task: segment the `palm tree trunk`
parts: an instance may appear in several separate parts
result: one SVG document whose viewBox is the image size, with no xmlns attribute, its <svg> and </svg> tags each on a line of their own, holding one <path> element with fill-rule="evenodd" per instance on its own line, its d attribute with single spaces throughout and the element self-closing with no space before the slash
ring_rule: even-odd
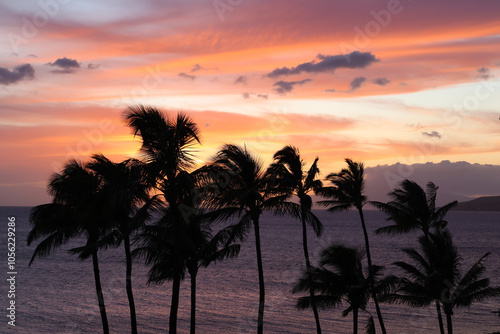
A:
<svg viewBox="0 0 500 334">
<path fill-rule="evenodd" d="M 257 261 L 258 266 L 259 286 L 259 302 L 258 315 L 257 334 L 263 334 L 263 321 L 265 301 L 265 290 L 263 269 L 262 260 L 260 240 L 259 223 L 259 217 L 253 219 L 254 227 L 255 238 Z"/>
<path fill-rule="evenodd" d="M 453 334 L 452 321 L 452 315 L 448 312 L 446 312 L 447 326 L 447 330 L 448 334 Z"/>
<path fill-rule="evenodd" d="M 307 231 L 306 224 L 304 216 L 304 212 L 302 210 L 301 216 L 303 240 L 303 247 L 307 271 L 310 271 L 311 267 L 308 250 Z M 321 334 L 321 329 L 317 307 L 314 297 L 314 292 L 312 288 L 310 289 L 311 305 L 316 323 L 317 333 L 317 334 Z"/>
<path fill-rule="evenodd" d="M 179 275 L 175 275 L 174 279 L 173 280 L 172 295 L 170 315 L 169 322 L 169 334 L 176 334 L 177 324 L 177 315 L 178 311 L 179 303 L 180 288 L 181 278 Z"/>
<path fill-rule="evenodd" d="M 196 287 L 197 267 L 196 269 L 190 272 L 191 282 L 191 310 L 190 329 L 190 334 L 195 334 L 196 320 Z"/>
<path fill-rule="evenodd" d="M 137 325 L 135 305 L 132 289 L 132 283 L 131 279 L 132 275 L 132 262 L 130 246 L 130 242 L 128 234 L 124 234 L 124 243 L 126 259 L 126 287 L 127 295 L 129 303 L 131 323 L 131 334 L 137 334 Z"/>
<path fill-rule="evenodd" d="M 441 334 L 445 334 L 444 332 L 444 328 L 442 316 L 441 311 L 440 304 L 438 300 L 436 300 L 436 306 L 438 317 L 438 319 L 440 331 Z"/>
<path fill-rule="evenodd" d="M 358 310 L 359 309 L 355 308 L 353 310 L 353 334 L 357 334 L 358 332 Z"/>
<path fill-rule="evenodd" d="M 364 235 L 366 252 L 367 256 L 368 266 L 369 270 L 369 274 L 372 275 L 372 262 L 370 250 L 369 239 L 367 231 L 363 212 L 361 207 L 358 207 L 358 211 L 359 213 L 363 231 Z M 372 297 L 375 304 L 378 319 L 380 324 L 381 330 L 383 334 L 386 334 L 386 331 L 377 297 L 372 285 Z"/>
<path fill-rule="evenodd" d="M 109 327 L 106 312 L 104 300 L 102 290 L 100 278 L 99 266 L 98 263 L 97 250 L 92 252 L 92 257 L 94 274 L 96 290 L 99 307 L 102 321 L 103 329 L 103 334 L 109 334 Z"/>
</svg>

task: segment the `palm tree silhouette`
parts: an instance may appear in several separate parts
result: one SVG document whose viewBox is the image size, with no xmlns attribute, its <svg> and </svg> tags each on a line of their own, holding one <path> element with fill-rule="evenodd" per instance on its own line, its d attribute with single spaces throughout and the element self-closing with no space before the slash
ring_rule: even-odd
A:
<svg viewBox="0 0 500 334">
<path fill-rule="evenodd" d="M 327 309 L 334 308 L 341 305 L 343 301 L 347 301 L 348 307 L 341 313 L 344 317 L 348 315 L 352 312 L 353 316 L 353 333 L 357 334 L 358 330 L 358 322 L 359 310 L 366 310 L 366 306 L 373 291 L 381 291 L 385 288 L 376 284 L 376 279 L 380 274 L 382 267 L 374 266 L 372 268 L 371 274 L 365 277 L 362 270 L 362 261 L 364 254 L 358 249 L 336 244 L 333 244 L 322 251 L 319 268 L 314 268 L 309 271 L 305 271 L 293 289 L 292 293 L 315 291 L 315 295 L 300 297 L 297 303 L 297 307 L 301 309 L 307 308 L 311 306 L 313 298 L 319 309 Z M 373 320 L 370 316 L 370 323 L 373 324 Z"/>
<path fill-rule="evenodd" d="M 131 254 L 135 257 L 138 257 L 144 260 L 145 264 L 149 266 L 148 279 L 147 283 L 150 284 L 154 283 L 161 284 L 166 281 L 172 281 L 172 287 L 171 308 L 169 322 L 169 333 L 173 331 L 175 333 L 177 329 L 176 324 L 179 301 L 181 281 L 185 278 L 186 259 L 186 255 L 189 251 L 188 237 L 185 232 L 184 228 L 176 222 L 176 216 L 171 213 L 169 208 L 163 208 L 162 217 L 156 224 L 143 226 L 141 233 L 136 237 L 135 241 L 138 245 Z"/>
<path fill-rule="evenodd" d="M 174 220 L 169 218 L 170 213 L 168 208 L 164 208 L 164 213 L 161 220 L 155 225 L 144 226 L 142 233 L 136 238 L 139 245 L 134 251 L 133 255 L 143 258 L 146 264 L 150 266 L 148 284 L 155 283 L 160 284 L 165 281 L 184 280 L 187 270 L 191 279 L 191 314 L 190 333 L 194 334 L 196 326 L 196 285 L 199 267 L 206 267 L 212 263 L 239 255 L 240 245 L 230 243 L 230 237 L 232 230 L 226 228 L 219 231 L 216 235 L 212 235 L 212 231 L 208 221 L 199 216 L 191 220 L 189 224 L 176 224 Z M 175 294 L 180 295 L 179 286 L 175 285 Z"/>
<path fill-rule="evenodd" d="M 319 201 L 318 204 L 327 207 L 330 212 L 336 212 L 348 210 L 354 208 L 358 211 L 362 227 L 364 238 L 369 271 L 374 267 L 372 263 L 368 233 L 366 227 L 363 211 L 363 207 L 367 202 L 367 198 L 363 195 L 364 185 L 364 167 L 363 163 L 354 162 L 350 159 L 344 159 L 349 167 L 343 169 L 338 173 L 331 173 L 325 178 L 333 185 L 321 188 L 317 193 L 329 199 L 327 200 Z M 372 296 L 374 301 L 379 322 L 381 327 L 382 333 L 386 334 L 386 330 L 377 297 L 374 292 Z"/>
<path fill-rule="evenodd" d="M 431 182 L 427 184 L 427 191 L 424 191 L 416 182 L 405 179 L 400 184 L 400 188 L 396 189 L 388 194 L 393 200 L 387 203 L 377 202 L 369 202 L 388 215 L 387 221 L 392 221 L 396 224 L 380 228 L 376 230 L 377 234 L 383 233 L 390 234 L 407 233 L 414 230 L 420 229 L 427 238 L 432 228 L 438 230 L 446 227 L 447 223 L 444 219 L 447 212 L 458 204 L 457 200 L 445 205 L 440 208 L 436 208 L 436 198 L 438 187 Z"/>
<path fill-rule="evenodd" d="M 135 305 L 132 288 L 132 263 L 130 237 L 150 217 L 148 210 L 155 204 L 156 197 L 150 198 L 149 191 L 152 185 L 148 181 L 147 175 L 145 171 L 145 166 L 141 161 L 134 159 L 128 159 L 119 163 L 114 163 L 100 153 L 92 156 L 91 160 L 87 167 L 101 177 L 101 188 L 102 198 L 108 211 L 108 215 L 115 230 L 106 237 L 115 242 L 117 246 L 123 241 L 126 261 L 126 288 L 130 311 L 131 325 L 131 330 L 133 334 L 137 334 L 137 325 Z"/>
<path fill-rule="evenodd" d="M 226 228 L 221 230 L 216 234 L 212 236 L 212 231 L 209 222 L 205 221 L 201 215 L 198 220 L 196 220 L 187 226 L 187 232 L 189 239 L 193 246 L 187 257 L 186 266 L 191 279 L 191 314 L 190 333 L 195 334 L 196 322 L 196 287 L 198 271 L 200 267 L 208 267 L 211 263 L 238 256 L 240 249 L 240 244 L 231 244 L 230 235 L 231 237 L 231 230 Z"/>
<path fill-rule="evenodd" d="M 452 334 L 452 316 L 454 307 L 469 307 L 472 303 L 500 295 L 500 287 L 490 287 L 490 282 L 488 278 L 481 278 L 485 270 L 483 262 L 490 253 L 486 253 L 475 262 L 465 275 L 460 276 L 460 257 L 452 239 L 451 233 L 445 229 L 419 237 L 419 241 L 421 249 L 421 253 L 412 248 L 407 248 L 403 250 L 415 264 L 399 261 L 394 264 L 402 269 L 410 277 L 398 279 L 399 286 L 396 292 L 384 297 L 384 301 L 402 303 L 418 307 L 426 306 L 435 301 L 441 334 L 444 334 L 444 327 L 441 314 L 441 307 L 446 315 L 448 334 Z"/>
<path fill-rule="evenodd" d="M 198 127 L 191 118 L 181 113 L 175 118 L 169 118 L 154 107 L 135 106 L 129 107 L 125 114 L 126 124 L 132 128 L 132 133 L 141 137 L 142 141 L 141 151 L 150 178 L 155 181 L 157 190 L 161 193 L 166 203 L 164 214 L 157 226 L 146 229 L 143 236 L 152 238 L 151 244 L 161 247 L 161 239 L 155 244 L 154 235 L 162 236 L 167 232 L 175 234 L 181 232 L 184 225 L 189 224 L 191 216 L 195 212 L 194 193 L 194 181 L 188 170 L 194 166 L 193 146 L 200 143 Z M 153 281 L 168 279 L 173 281 L 171 306 L 169 324 L 169 333 L 175 334 L 177 329 L 177 318 L 180 283 L 184 276 L 184 265 L 182 259 L 175 260 L 178 250 L 183 247 L 178 240 L 173 240 L 173 247 L 165 246 L 165 250 L 158 250 L 158 255 L 165 251 L 165 256 L 174 256 L 174 258 L 166 259 L 167 263 L 156 263 L 154 259 L 150 259 L 150 263 L 158 266 L 151 272 Z M 155 275 L 158 268 L 168 271 L 169 275 Z"/>
<path fill-rule="evenodd" d="M 298 148 L 291 146 L 286 146 L 274 154 L 274 163 L 270 166 L 269 171 L 273 178 L 275 183 L 275 187 L 282 193 L 292 193 L 298 197 L 300 204 L 296 205 L 290 203 L 291 208 L 290 212 L 302 222 L 302 236 L 303 248 L 307 271 L 311 269 L 308 247 L 307 232 L 307 224 L 311 225 L 316 235 L 321 236 L 323 229 L 323 225 L 311 210 L 312 208 L 312 199 L 308 193 L 319 189 L 322 185 L 321 181 L 316 179 L 319 173 L 319 169 L 317 165 L 318 159 L 317 157 L 307 172 L 302 169 L 306 165 L 301 158 Z M 311 307 L 315 318 L 317 333 L 321 334 L 321 329 L 318 312 L 313 297 Z M 309 293 L 313 296 L 313 290 Z"/>
<path fill-rule="evenodd" d="M 246 148 L 226 143 L 216 155 L 212 164 L 205 168 L 206 174 L 227 176 L 226 181 L 207 198 L 204 205 L 215 210 L 209 215 L 213 221 L 224 220 L 239 216 L 239 222 L 228 227 L 231 231 L 231 240 L 238 239 L 242 240 L 247 234 L 252 224 L 254 228 L 259 284 L 259 299 L 257 333 L 263 334 L 263 322 L 265 299 L 265 293 L 264 276 L 262 262 L 260 234 L 260 217 L 263 210 L 273 208 L 284 201 L 289 195 L 285 194 L 273 196 L 269 189 L 270 178 L 264 169 L 261 162 L 249 152 Z M 217 178 L 211 181 L 217 183 Z"/>
<path fill-rule="evenodd" d="M 30 221 L 32 228 L 27 237 L 28 246 L 41 237 L 46 237 L 36 247 L 29 264 L 30 266 L 36 257 L 49 255 L 53 249 L 62 246 L 71 239 L 84 234 L 87 239 L 86 246 L 72 249 L 71 252 L 79 254 L 79 258 L 83 260 L 91 256 L 92 258 L 96 291 L 104 333 L 109 334 L 109 329 L 100 277 L 98 258 L 98 249 L 106 245 L 101 242 L 101 237 L 107 234 L 110 228 L 100 191 L 101 181 L 99 177 L 89 169 L 87 165 L 75 160 L 69 160 L 60 173 L 56 173 L 52 176 L 48 186 L 48 190 L 53 199 L 52 203 L 40 205 L 33 208 L 30 214 Z"/>
</svg>

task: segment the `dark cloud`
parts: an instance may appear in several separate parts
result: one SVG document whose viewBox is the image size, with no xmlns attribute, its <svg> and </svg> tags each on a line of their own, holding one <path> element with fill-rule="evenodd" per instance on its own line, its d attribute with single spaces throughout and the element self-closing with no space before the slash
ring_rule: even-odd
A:
<svg viewBox="0 0 500 334">
<path fill-rule="evenodd" d="M 323 91 L 329 93 L 337 92 L 337 90 L 335 89 L 327 89 Z"/>
<path fill-rule="evenodd" d="M 239 76 L 234 82 L 234 84 L 236 84 L 240 83 L 245 85 L 248 84 L 248 77 L 243 75 Z"/>
<path fill-rule="evenodd" d="M 493 78 L 493 77 L 490 73 L 490 69 L 485 67 L 482 67 L 477 69 L 477 74 L 478 72 L 477 78 L 483 80 L 488 80 Z"/>
<path fill-rule="evenodd" d="M 88 63 L 90 64 L 87 64 L 86 68 L 89 69 L 97 69 L 101 66 L 98 64 L 96 65 L 92 63 Z"/>
<path fill-rule="evenodd" d="M 310 79 L 303 79 L 305 80 L 295 81 L 284 81 L 282 80 L 277 82 L 272 85 L 278 87 L 274 89 L 278 94 L 284 95 L 292 91 L 296 85 L 301 85 L 308 82 L 313 81 Z"/>
<path fill-rule="evenodd" d="M 384 86 L 390 83 L 391 81 L 388 79 L 384 77 L 382 78 L 377 78 L 372 80 L 374 84 L 382 86 Z"/>
<path fill-rule="evenodd" d="M 357 68 L 363 68 L 374 62 L 379 61 L 371 52 L 365 52 L 356 51 L 345 55 L 327 55 L 317 54 L 317 59 L 310 62 L 303 63 L 291 68 L 286 67 L 278 68 L 267 74 L 267 77 L 274 78 L 284 75 L 300 74 L 304 72 L 309 73 L 313 73 L 332 72 L 340 68 L 348 68 L 352 69 Z"/>
<path fill-rule="evenodd" d="M 6 68 L 0 67 L 0 85 L 7 85 L 14 84 L 22 80 L 29 80 L 34 78 L 35 71 L 31 64 L 26 63 L 15 67 L 12 71 Z"/>
<path fill-rule="evenodd" d="M 441 134 L 440 133 L 436 131 L 431 131 L 433 132 L 422 132 L 423 135 L 429 137 L 439 138 L 439 139 L 441 138 Z"/>
<path fill-rule="evenodd" d="M 27 57 L 33 58 L 37 58 L 39 57 L 35 54 L 28 54 Z"/>
<path fill-rule="evenodd" d="M 191 73 L 204 69 L 201 65 L 197 64 L 195 64 L 191 70 Z"/>
<path fill-rule="evenodd" d="M 242 95 L 244 99 L 248 99 L 252 97 L 256 97 L 268 100 L 268 94 L 258 94 L 254 93 L 244 92 Z"/>
<path fill-rule="evenodd" d="M 197 77 L 196 76 L 187 74 L 183 72 L 182 72 L 177 75 L 180 77 L 182 77 L 193 80 Z"/>
<path fill-rule="evenodd" d="M 357 77 L 351 81 L 349 85 L 350 89 L 350 92 L 353 92 L 360 88 L 366 80 L 366 78 L 364 77 Z"/>
<path fill-rule="evenodd" d="M 80 66 L 79 62 L 75 59 L 71 59 L 64 57 L 60 58 L 53 62 L 47 64 L 47 65 L 60 68 L 52 71 L 50 72 L 54 73 L 74 73 Z"/>
</svg>

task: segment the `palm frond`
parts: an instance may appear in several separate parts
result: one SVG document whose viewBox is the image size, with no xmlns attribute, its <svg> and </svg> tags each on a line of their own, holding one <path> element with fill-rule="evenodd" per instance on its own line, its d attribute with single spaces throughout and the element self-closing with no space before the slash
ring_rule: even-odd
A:
<svg viewBox="0 0 500 334">
<path fill-rule="evenodd" d="M 326 310 L 338 307 L 342 303 L 342 299 L 340 298 L 337 299 L 330 296 L 322 295 L 314 295 L 313 297 L 309 296 L 306 296 L 298 298 L 296 306 L 299 309 L 305 309 L 311 307 L 311 298 L 313 299 L 318 309 L 322 310 Z"/>
<path fill-rule="evenodd" d="M 37 245 L 30 260 L 29 267 L 33 262 L 36 257 L 43 257 L 48 255 L 56 248 L 68 242 L 72 236 L 67 234 L 63 231 L 56 231 L 48 236 Z"/>
<path fill-rule="evenodd" d="M 475 281 L 484 273 L 485 269 L 483 262 L 491 253 L 492 252 L 487 252 L 474 263 L 474 264 L 467 272 L 463 277 L 458 284 L 460 286 L 467 286 Z"/>
<path fill-rule="evenodd" d="M 322 234 L 324 229 L 323 225 L 317 216 L 311 211 L 304 211 L 302 214 L 307 224 L 309 224 L 313 229 L 316 235 L 316 236 L 320 237 Z"/>
<path fill-rule="evenodd" d="M 372 316 L 369 316 L 365 325 L 365 333 L 368 334 L 376 334 L 376 329 L 374 320 Z"/>
</svg>

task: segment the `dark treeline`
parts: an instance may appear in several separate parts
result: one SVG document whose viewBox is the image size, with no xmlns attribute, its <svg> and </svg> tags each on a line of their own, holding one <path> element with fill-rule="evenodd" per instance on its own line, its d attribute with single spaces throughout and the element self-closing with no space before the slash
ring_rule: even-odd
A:
<svg viewBox="0 0 500 334">
<path fill-rule="evenodd" d="M 42 238 L 35 249 L 30 264 L 36 257 L 49 255 L 53 249 L 62 246 L 74 237 L 85 236 L 86 245 L 68 250 L 83 260 L 92 258 L 96 293 L 102 320 L 103 333 L 110 333 L 99 270 L 98 253 L 110 247 L 123 247 L 126 261 L 126 291 L 130 308 L 131 333 L 138 333 L 132 283 L 134 261 L 142 261 L 149 267 L 148 284 L 171 282 L 172 293 L 168 323 L 169 333 L 176 334 L 181 282 L 189 275 L 191 288 L 191 334 L 196 332 L 196 285 L 199 268 L 208 266 L 218 261 L 238 256 L 241 243 L 253 229 L 257 259 L 259 299 L 257 314 L 257 333 L 264 333 L 265 288 L 260 239 L 261 214 L 268 209 L 277 215 L 294 217 L 301 225 L 305 268 L 291 291 L 298 296 L 297 308 L 312 308 L 317 333 L 321 333 L 320 311 L 343 306 L 342 316 L 352 315 L 354 333 L 358 333 L 358 316 L 373 301 L 376 311 L 376 319 L 370 315 L 364 327 L 367 333 L 375 333 L 377 328 L 385 334 L 383 303 L 401 303 L 416 307 L 436 307 L 436 325 L 442 334 L 452 332 L 453 308 L 469 306 L 484 299 L 500 295 L 500 287 L 491 287 L 488 278 L 484 278 L 486 253 L 465 272 L 459 270 L 461 260 L 445 219 L 446 213 L 458 203 L 454 202 L 438 208 L 435 203 L 438 187 L 429 181 L 425 190 L 414 182 L 405 179 L 390 195 L 389 203 L 371 202 L 364 196 L 364 169 L 362 163 L 346 159 L 346 169 L 328 175 L 323 181 L 319 179 L 318 157 L 307 169 L 297 147 L 286 146 L 274 154 L 272 164 L 266 169 L 257 157 L 244 146 L 225 144 L 208 164 L 195 169 L 195 148 L 200 142 L 199 128 L 191 118 L 181 113 L 173 117 L 151 107 L 136 106 L 125 110 L 124 119 L 132 134 L 141 140 L 141 158 L 114 163 L 101 154 L 95 154 L 86 162 L 69 160 L 61 171 L 51 177 L 47 188 L 54 201 L 33 208 L 30 215 L 31 230 L 27 240 L 28 246 Z M 324 249 L 317 264 L 311 263 L 307 235 L 310 228 L 319 238 L 324 227 L 312 210 L 312 193 L 324 198 L 316 203 L 332 212 L 355 209 L 359 214 L 360 235 L 365 245 L 364 250 L 341 244 L 332 244 Z M 390 225 L 378 229 L 375 233 L 398 234 L 421 230 L 421 236 L 415 241 L 418 248 L 402 249 L 404 260 L 393 264 L 400 269 L 401 276 L 384 276 L 384 270 L 371 255 L 363 208 L 368 202 L 386 213 Z"/>
</svg>

